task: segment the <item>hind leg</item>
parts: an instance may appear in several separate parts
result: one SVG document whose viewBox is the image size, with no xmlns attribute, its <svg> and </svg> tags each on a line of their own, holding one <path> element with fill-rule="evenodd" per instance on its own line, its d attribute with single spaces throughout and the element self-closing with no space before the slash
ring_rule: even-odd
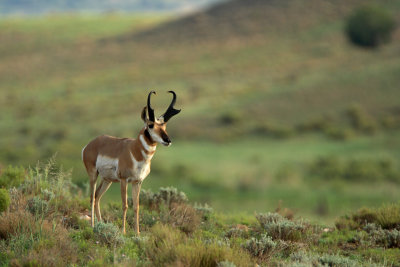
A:
<svg viewBox="0 0 400 267">
<path fill-rule="evenodd" d="M 95 206 L 95 200 L 96 196 L 95 195 L 96 191 L 96 187 L 98 175 L 97 170 L 95 170 L 89 173 L 90 183 L 91 202 L 91 226 L 94 227 L 94 213 L 95 209 L 94 204 Z"/>
<path fill-rule="evenodd" d="M 98 221 L 102 221 L 100 207 L 100 201 L 103 194 L 108 190 L 112 183 L 112 182 L 102 179 L 102 180 L 98 188 L 95 193 L 95 201 L 94 199 L 95 205 L 96 216 L 98 220 Z"/>
</svg>

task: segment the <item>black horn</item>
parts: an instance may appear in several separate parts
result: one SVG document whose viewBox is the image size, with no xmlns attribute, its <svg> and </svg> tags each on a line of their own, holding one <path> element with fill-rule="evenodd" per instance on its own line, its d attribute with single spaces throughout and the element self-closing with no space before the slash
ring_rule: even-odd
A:
<svg viewBox="0 0 400 267">
<path fill-rule="evenodd" d="M 172 94 L 173 94 L 173 98 L 172 101 L 167 110 L 164 114 L 163 116 L 164 120 L 164 122 L 166 122 L 172 117 L 178 114 L 181 110 L 178 110 L 174 108 L 174 107 L 176 100 L 176 95 L 174 91 L 167 91 Z"/>
<path fill-rule="evenodd" d="M 147 103 L 147 107 L 149 118 L 150 121 L 154 122 L 155 120 L 154 110 L 152 108 L 150 102 L 151 96 L 152 94 L 156 94 L 156 92 L 155 91 L 151 91 L 148 96 Z"/>
</svg>

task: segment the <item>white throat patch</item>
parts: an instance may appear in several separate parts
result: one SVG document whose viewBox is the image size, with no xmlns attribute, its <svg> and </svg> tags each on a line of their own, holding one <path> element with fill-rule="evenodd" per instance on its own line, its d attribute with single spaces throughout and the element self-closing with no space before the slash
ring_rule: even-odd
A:
<svg viewBox="0 0 400 267">
<path fill-rule="evenodd" d="M 146 151 L 150 152 L 154 152 L 156 150 L 156 146 L 155 145 L 153 146 L 148 145 L 146 141 L 144 140 L 144 136 L 142 135 L 140 135 L 139 138 L 142 145 Z"/>
</svg>

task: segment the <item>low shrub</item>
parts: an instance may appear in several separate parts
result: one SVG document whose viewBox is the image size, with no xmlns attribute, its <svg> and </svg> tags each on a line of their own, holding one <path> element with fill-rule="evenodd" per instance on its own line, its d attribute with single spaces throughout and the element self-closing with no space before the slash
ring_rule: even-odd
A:
<svg viewBox="0 0 400 267">
<path fill-rule="evenodd" d="M 196 240 L 192 240 L 184 244 L 179 244 L 176 249 L 177 253 L 177 259 L 174 266 L 183 266 L 206 267 L 213 267 L 224 261 L 227 265 L 229 261 L 230 265 L 227 266 L 255 266 L 254 260 L 250 256 L 248 253 L 239 247 L 231 247 L 221 243 L 215 242 L 206 244 Z"/>
<path fill-rule="evenodd" d="M 291 221 L 276 213 L 267 213 L 265 214 L 256 214 L 256 218 L 264 231 L 275 240 L 276 239 L 294 241 L 299 241 L 305 236 L 308 229 L 307 225 L 301 222 L 297 222 Z"/>
<path fill-rule="evenodd" d="M 208 221 L 210 218 L 213 212 L 213 208 L 204 203 L 204 205 L 197 203 L 194 204 L 194 209 L 199 213 L 204 221 Z"/>
<path fill-rule="evenodd" d="M 54 199 L 55 195 L 51 190 L 46 189 L 42 189 L 41 192 L 41 194 L 44 200 L 49 201 L 53 199 Z"/>
<path fill-rule="evenodd" d="M 297 263 L 289 266 L 327 266 L 348 267 L 357 266 L 361 265 L 358 262 L 345 257 L 338 254 L 322 254 L 322 255 L 306 253 L 304 251 L 300 251 L 291 254 L 290 257 L 293 262 Z"/>
<path fill-rule="evenodd" d="M 281 215 L 277 213 L 273 213 L 270 212 L 266 213 L 260 213 L 256 214 L 256 218 L 257 220 L 260 224 L 262 226 L 272 223 L 276 223 L 285 220 L 285 218 Z"/>
<path fill-rule="evenodd" d="M 22 255 L 24 254 L 32 248 L 35 240 L 34 239 L 32 235 L 26 233 L 22 233 L 20 234 L 11 236 L 9 240 L 8 241 L 8 245 L 9 249 L 18 255 Z"/>
<path fill-rule="evenodd" d="M 241 225 L 237 225 L 235 226 L 230 228 L 225 234 L 226 237 L 231 238 L 247 238 L 249 234 L 249 230 L 247 226 Z"/>
<path fill-rule="evenodd" d="M 154 197 L 154 193 L 150 190 L 142 189 L 140 191 L 139 199 L 140 205 L 142 205 L 149 208 L 156 204 L 155 201 Z M 132 198 L 128 198 L 128 204 L 131 208 L 133 205 L 133 203 Z"/>
<path fill-rule="evenodd" d="M 271 237 L 265 234 L 258 239 L 253 237 L 249 240 L 247 240 L 243 247 L 245 249 L 252 255 L 261 259 L 264 260 L 268 259 L 277 249 L 278 247 L 277 242 L 273 241 Z"/>
<path fill-rule="evenodd" d="M 170 264 L 176 261 L 177 257 L 176 247 L 180 244 L 185 243 L 185 237 L 183 233 L 178 230 L 168 226 L 161 224 L 157 224 L 151 228 L 151 234 L 150 239 L 147 243 L 146 250 L 146 255 L 149 259 L 154 265 L 159 266 L 163 265 Z"/>
<path fill-rule="evenodd" d="M 9 207 L 11 212 L 13 212 L 22 208 L 26 203 L 25 204 L 25 199 L 23 195 L 17 188 L 13 187 L 14 188 L 9 189 L 10 202 L 10 206 Z"/>
<path fill-rule="evenodd" d="M 347 20 L 346 27 L 346 33 L 349 39 L 353 44 L 365 47 L 376 47 L 380 45 L 389 41 L 392 33 L 395 27 L 395 21 L 391 14 L 383 8 L 379 6 L 375 5 L 366 5 L 354 10 Z"/>
<path fill-rule="evenodd" d="M 286 220 L 283 221 L 275 223 L 271 223 L 264 226 L 264 228 L 269 235 L 276 239 L 284 240 L 297 241 L 301 240 L 304 235 L 306 231 L 306 226 L 302 224 L 296 223 L 292 221 Z"/>
<path fill-rule="evenodd" d="M 233 263 L 229 261 L 225 260 L 224 261 L 218 262 L 217 267 L 235 267 L 237 266 Z"/>
<path fill-rule="evenodd" d="M 141 229 L 146 230 L 150 229 L 152 227 L 160 220 L 159 216 L 160 217 L 159 213 L 153 210 L 144 209 L 140 211 L 139 217 L 140 215 L 140 223 Z M 128 223 L 134 223 L 132 222 L 134 221 L 130 222 Z"/>
<path fill-rule="evenodd" d="M 3 170 L 0 176 L 0 188 L 8 188 L 17 187 L 24 181 L 26 173 L 24 168 L 21 167 L 17 167 L 9 166 Z"/>
<path fill-rule="evenodd" d="M 70 211 L 71 214 L 68 216 L 63 216 L 62 222 L 63 226 L 67 228 L 78 229 L 84 229 L 89 225 L 89 221 L 81 218 L 81 214 L 78 213 L 74 211 Z"/>
<path fill-rule="evenodd" d="M 318 262 L 323 266 L 329 266 L 346 267 L 359 266 L 359 263 L 348 258 L 340 255 L 334 254 L 324 254 L 320 256 L 318 256 Z"/>
<path fill-rule="evenodd" d="M 27 210 L 33 215 L 37 217 L 45 217 L 48 211 L 49 207 L 48 202 L 44 200 L 37 196 L 36 196 L 27 201 Z"/>
<path fill-rule="evenodd" d="M 27 194 L 39 195 L 46 190 L 53 193 L 55 197 L 56 206 L 57 206 L 57 202 L 61 202 L 65 199 L 69 197 L 72 189 L 77 187 L 71 182 L 71 172 L 64 172 L 62 168 L 56 165 L 55 156 L 54 156 L 45 164 L 38 163 L 34 168 L 30 168 L 23 183 L 21 185 L 21 191 Z"/>
<path fill-rule="evenodd" d="M 168 214 L 161 220 L 165 223 L 167 223 L 174 227 L 178 228 L 185 233 L 189 234 L 194 232 L 198 227 L 201 221 L 200 215 L 196 211 L 192 206 L 185 204 L 174 204 Z"/>
<path fill-rule="evenodd" d="M 10 197 L 9 192 L 5 189 L 0 189 L 0 213 L 8 210 L 8 209 L 10 205 Z"/>
<path fill-rule="evenodd" d="M 160 203 L 164 204 L 169 207 L 174 204 L 178 204 L 185 203 L 189 200 L 188 199 L 185 193 L 181 191 L 178 191 L 176 188 L 172 187 L 168 187 L 164 188 L 160 188 L 159 192 L 154 195 L 155 200 L 156 198 L 156 203 Z"/>
<path fill-rule="evenodd" d="M 222 261 L 228 261 L 238 266 L 245 266 L 254 265 L 254 262 L 249 255 L 239 247 L 230 247 L 224 242 L 219 242 L 216 240 L 203 240 L 192 238 L 190 239 L 180 231 L 169 226 L 161 224 L 156 224 L 150 231 L 149 239 L 144 247 L 146 257 L 150 262 L 149 264 L 153 266 L 206 266 L 215 266 Z"/>
<path fill-rule="evenodd" d="M 185 193 L 173 187 L 167 187 L 165 188 L 160 188 L 158 193 L 154 193 L 149 190 L 141 190 L 140 195 L 140 203 L 145 206 L 151 209 L 158 209 L 162 204 L 170 208 L 172 204 L 176 204 L 187 203 L 188 199 Z M 132 203 L 132 199 L 128 202 Z"/>
<path fill-rule="evenodd" d="M 122 245 L 124 243 L 124 239 L 119 230 L 118 227 L 111 223 L 97 222 L 94 227 L 93 230 L 94 235 L 97 240 L 106 245 L 110 246 L 114 246 L 114 247 Z"/>
<path fill-rule="evenodd" d="M 351 229 L 353 230 L 358 229 L 362 229 L 370 224 L 374 224 L 379 227 L 390 230 L 395 229 L 400 230 L 400 204 L 387 204 L 389 205 L 384 205 L 378 208 L 362 208 L 350 215 L 343 216 L 337 220 L 335 224 L 338 229 Z"/>
<path fill-rule="evenodd" d="M 369 232 L 369 236 L 373 243 L 379 246 L 387 248 L 400 248 L 400 231 L 395 229 L 391 230 L 376 229 Z"/>
<path fill-rule="evenodd" d="M 31 234 L 32 230 L 35 226 L 35 220 L 33 216 L 27 211 L 20 210 L 18 211 L 5 213 L 0 216 L 0 239 L 8 239 L 12 236 L 18 234 Z"/>
</svg>

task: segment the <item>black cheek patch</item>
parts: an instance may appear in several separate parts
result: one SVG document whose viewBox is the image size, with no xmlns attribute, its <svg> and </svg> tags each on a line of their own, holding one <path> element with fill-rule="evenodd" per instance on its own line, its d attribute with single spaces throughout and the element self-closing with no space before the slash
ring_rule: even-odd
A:
<svg viewBox="0 0 400 267">
<path fill-rule="evenodd" d="M 147 137 L 150 141 L 151 139 L 151 138 L 150 134 L 146 129 L 144 132 L 146 139 Z"/>
</svg>

